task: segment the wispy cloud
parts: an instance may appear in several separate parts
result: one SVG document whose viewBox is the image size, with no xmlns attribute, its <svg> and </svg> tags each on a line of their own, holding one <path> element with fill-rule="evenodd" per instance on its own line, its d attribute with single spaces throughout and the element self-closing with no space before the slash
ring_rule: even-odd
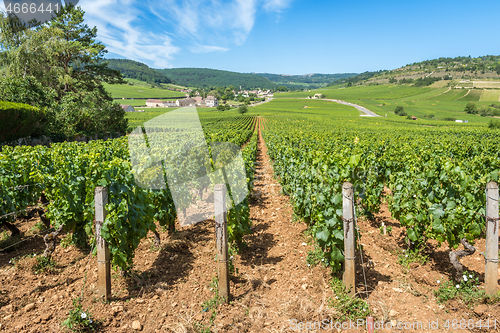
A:
<svg viewBox="0 0 500 333">
<path fill-rule="evenodd" d="M 219 52 L 226 52 L 230 49 L 224 47 L 208 45 L 197 45 L 189 48 L 190 51 L 194 53 L 200 53 Z"/>
<path fill-rule="evenodd" d="M 268 12 L 274 12 L 279 13 L 290 5 L 292 0 L 215 0 L 208 1 L 200 0 L 167 0 L 163 1 L 149 0 L 149 10 L 165 22 L 173 23 L 178 34 L 196 43 L 200 43 L 205 44 L 207 40 L 212 44 L 221 43 L 227 45 L 234 43 L 238 45 L 243 45 L 254 26 L 259 9 L 263 9 Z"/>
<path fill-rule="evenodd" d="M 265 10 L 272 12 L 280 12 L 290 6 L 290 5 L 292 1 L 290 0 L 265 0 L 263 6 Z"/>
<path fill-rule="evenodd" d="M 152 67 L 163 68 L 172 67 L 171 62 L 174 54 L 180 51 L 179 47 L 173 45 L 173 41 L 168 32 L 155 32 L 142 28 L 137 14 L 141 12 L 135 6 L 136 1 L 130 0 L 121 1 L 115 0 L 87 0 L 81 4 L 86 13 L 86 20 L 89 26 L 97 26 L 98 30 L 98 39 L 106 45 L 109 52 L 119 54 L 129 59 L 145 62 Z"/>
<path fill-rule="evenodd" d="M 91 27 L 95 25 L 98 29 L 98 39 L 105 44 L 109 52 L 121 55 L 129 59 L 145 62 L 150 66 L 160 68 L 172 67 L 174 56 L 181 51 L 181 47 L 193 53 L 227 52 L 232 45 L 240 45 L 244 44 L 255 25 L 256 18 L 259 12 L 277 13 L 278 15 L 291 4 L 292 0 L 155 0 L 80 0 L 78 4 L 85 10 L 85 21 Z M 0 0 L 0 10 L 5 9 L 3 2 Z"/>
</svg>

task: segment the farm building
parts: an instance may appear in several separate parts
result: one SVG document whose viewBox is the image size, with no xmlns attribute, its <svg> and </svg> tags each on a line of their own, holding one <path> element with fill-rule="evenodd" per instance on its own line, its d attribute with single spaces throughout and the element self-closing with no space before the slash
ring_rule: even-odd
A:
<svg viewBox="0 0 500 333">
<path fill-rule="evenodd" d="M 417 120 L 417 117 L 413 116 L 410 118 L 413 120 Z"/>
<path fill-rule="evenodd" d="M 164 101 L 156 99 L 148 99 L 146 102 L 146 106 L 149 107 L 176 107 L 178 106 L 175 101 L 167 100 L 169 101 Z"/>
<path fill-rule="evenodd" d="M 120 105 L 125 112 L 135 112 L 136 110 L 130 105 L 124 105 L 120 104 Z"/>
<path fill-rule="evenodd" d="M 219 105 L 218 100 L 218 99 L 213 96 L 208 96 L 205 101 L 207 107 L 217 107 Z"/>
<path fill-rule="evenodd" d="M 161 100 L 153 99 L 148 99 L 146 102 L 146 106 L 149 107 L 163 107 L 163 103 L 165 103 Z"/>
<path fill-rule="evenodd" d="M 192 98 L 187 98 L 185 99 L 180 99 L 176 101 L 176 105 L 180 107 L 195 106 L 196 104 L 196 100 Z"/>
</svg>

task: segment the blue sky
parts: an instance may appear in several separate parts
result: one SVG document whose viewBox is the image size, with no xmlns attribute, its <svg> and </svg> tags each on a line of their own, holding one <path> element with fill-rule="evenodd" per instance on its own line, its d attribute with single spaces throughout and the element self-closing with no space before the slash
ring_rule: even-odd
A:
<svg viewBox="0 0 500 333">
<path fill-rule="evenodd" d="M 143 62 L 154 68 L 199 67 L 245 72 L 263 72 L 289 74 L 360 72 L 384 69 L 393 69 L 409 63 L 441 57 L 496 55 L 500 54 L 500 46 L 498 42 L 500 1 L 486 1 L 475 3 L 463 1 L 363 1 L 250 0 L 82 0 L 78 3 L 86 12 L 85 18 L 88 24 L 98 28 L 98 37 L 107 47 L 110 52 L 107 57 L 122 57 Z"/>
</svg>

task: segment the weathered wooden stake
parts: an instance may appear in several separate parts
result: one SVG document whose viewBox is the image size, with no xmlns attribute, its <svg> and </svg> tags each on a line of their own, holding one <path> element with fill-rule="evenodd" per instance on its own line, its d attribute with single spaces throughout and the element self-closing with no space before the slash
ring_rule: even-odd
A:
<svg viewBox="0 0 500 333">
<path fill-rule="evenodd" d="M 219 297 L 224 303 L 228 303 L 230 294 L 229 285 L 228 239 L 227 234 L 227 221 L 226 202 L 226 188 L 225 184 L 216 184 L 214 190 L 216 233 L 217 259 L 218 261 L 218 275 Z"/>
<path fill-rule="evenodd" d="M 485 293 L 492 296 L 496 294 L 498 275 L 499 228 L 499 190 L 497 182 L 489 182 L 486 187 L 486 215 L 487 219 L 486 224 L 487 224 L 486 231 L 486 245 L 485 256 L 486 260 L 485 275 Z"/>
<path fill-rule="evenodd" d="M 100 295 L 104 296 L 105 301 L 108 301 L 111 295 L 111 283 L 110 260 L 110 255 L 107 242 L 101 237 L 101 229 L 107 214 L 105 206 L 108 202 L 108 189 L 105 187 L 95 187 L 95 210 L 96 232 L 96 241 L 98 269 L 98 291 Z"/>
<path fill-rule="evenodd" d="M 346 181 L 343 185 L 342 195 L 343 193 L 343 203 L 344 237 L 344 245 L 345 267 L 343 278 L 343 283 L 349 291 L 351 295 L 355 294 L 355 236 L 354 224 L 353 185 Z"/>
<path fill-rule="evenodd" d="M 383 235 L 387 235 L 387 228 L 384 222 L 382 222 L 382 231 Z"/>
</svg>

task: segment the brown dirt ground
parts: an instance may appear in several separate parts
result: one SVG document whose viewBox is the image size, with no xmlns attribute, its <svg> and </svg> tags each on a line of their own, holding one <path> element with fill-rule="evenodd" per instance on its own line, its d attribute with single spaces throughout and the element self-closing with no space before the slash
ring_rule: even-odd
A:
<svg viewBox="0 0 500 333">
<path fill-rule="evenodd" d="M 175 234 L 161 233 L 161 248 L 154 247 L 153 235 L 142 241 L 136 253 L 134 270 L 130 277 L 125 278 L 113 271 L 111 301 L 107 304 L 99 300 L 96 288 L 97 280 L 97 259 L 71 245 L 66 249 L 58 246 L 53 257 L 57 263 L 56 271 L 46 274 L 34 274 L 31 269 L 36 259 L 25 257 L 14 265 L 8 263 L 11 259 L 34 253 L 41 255 L 45 247 L 41 237 L 32 238 L 10 252 L 0 252 L 0 331 L 13 332 L 58 332 L 63 330 L 62 321 L 67 318 L 72 299 L 80 295 L 86 277 L 84 308 L 89 309 L 95 319 L 102 321 L 99 332 L 133 332 L 132 321 L 139 321 L 143 332 L 202 332 L 203 327 L 219 332 L 358 332 L 364 329 L 328 330 L 294 330 L 289 321 L 294 319 L 300 322 L 318 321 L 337 316 L 336 310 L 328 306 L 329 300 L 334 295 L 329 284 L 331 274 L 329 269 L 321 266 L 311 267 L 306 266 L 307 252 L 313 248 L 304 223 L 294 219 L 289 197 L 280 194 L 280 186 L 275 178 L 263 139 L 260 134 L 259 139 L 255 186 L 251 201 L 252 234 L 245 236 L 247 247 L 233 257 L 237 273 L 231 279 L 231 304 L 219 306 L 214 321 L 210 324 L 211 311 L 203 311 L 202 304 L 215 296 L 210 284 L 217 273 L 215 257 L 214 220 L 208 220 L 198 224 L 182 228 Z M 441 327 L 446 320 L 495 319 L 500 329 L 500 308 L 498 304 L 490 305 L 483 304 L 470 309 L 456 300 L 438 305 L 433 293 L 438 287 L 437 280 L 444 281 L 450 278 L 452 272 L 448 259 L 448 249 L 433 242 L 428 243 L 429 260 L 425 265 L 413 264 L 408 271 L 397 263 L 397 253 L 406 248 L 403 230 L 398 222 L 392 219 L 385 203 L 373 220 L 359 219 L 364 267 L 360 261 L 361 255 L 357 253 L 357 292 L 365 296 L 363 266 L 366 273 L 368 300 L 376 321 L 423 322 L 439 320 L 441 329 L 432 332 L 449 331 Z M 474 255 L 461 259 L 466 268 L 484 279 L 484 260 L 480 252 L 484 252 L 484 240 L 477 242 L 478 250 Z M 26 221 L 18 221 L 17 225 L 27 235 L 38 220 L 34 218 Z M 378 228 L 382 222 L 393 228 L 390 235 L 382 236 Z M 259 117 L 259 129 L 264 129 L 265 120 Z M 428 331 L 418 329 L 405 331 Z M 383 333 L 391 330 L 376 330 Z"/>
</svg>

